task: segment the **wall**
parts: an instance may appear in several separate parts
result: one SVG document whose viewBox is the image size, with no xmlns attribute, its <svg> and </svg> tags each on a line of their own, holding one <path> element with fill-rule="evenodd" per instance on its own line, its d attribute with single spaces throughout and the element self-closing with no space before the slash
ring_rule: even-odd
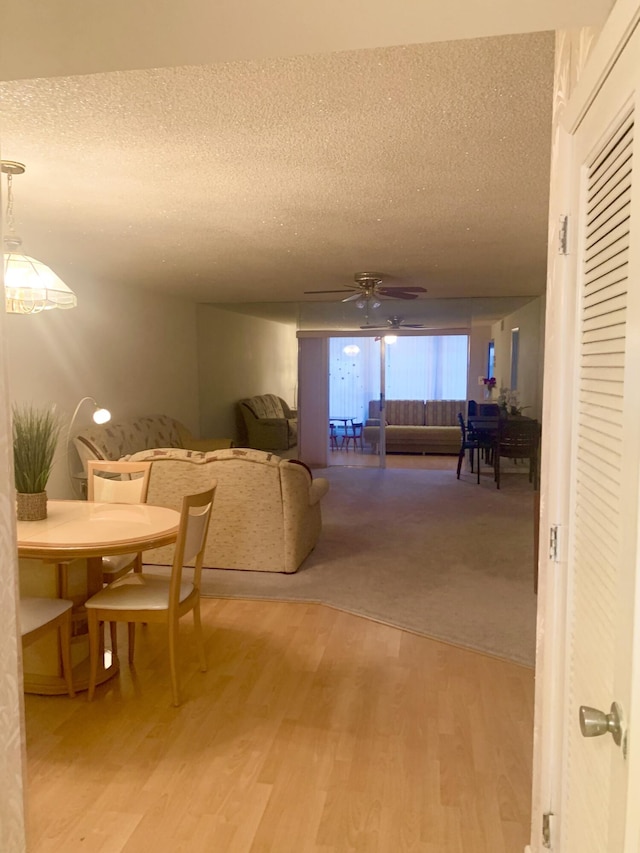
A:
<svg viewBox="0 0 640 853">
<path fill-rule="evenodd" d="M 0 850 L 22 853 L 26 848 L 24 811 L 25 749 L 21 652 L 16 619 L 17 577 L 17 562 L 12 452 L 5 333 L 8 320 L 0 306 L 0 584 L 0 624 L 2 628 L 2 638 L 0 644 Z"/>
<path fill-rule="evenodd" d="M 544 323 L 545 301 L 544 297 L 539 297 L 492 326 L 492 335 L 495 342 L 495 374 L 497 381 L 497 390 L 501 387 L 510 388 L 511 343 L 511 330 L 519 327 L 518 385 L 517 390 L 521 404 L 527 407 L 523 412 L 528 416 L 540 419 L 542 407 L 542 380 L 544 349 Z M 494 399 L 498 396 L 494 391 Z"/>
<path fill-rule="evenodd" d="M 201 436 L 230 437 L 237 441 L 236 403 L 241 398 L 264 393 L 273 393 L 283 398 L 292 408 L 297 406 L 297 346 L 295 325 L 266 320 L 207 305 L 200 305 L 197 309 L 198 356 Z"/>
<path fill-rule="evenodd" d="M 299 459 L 312 467 L 326 467 L 328 462 L 329 378 L 329 338 L 325 336 L 301 333 L 299 337 L 299 363 L 300 385 L 299 425 Z"/>
<path fill-rule="evenodd" d="M 490 324 L 472 321 L 471 328 L 469 332 L 469 365 L 467 381 L 467 399 L 479 401 L 484 400 L 484 385 L 479 385 L 479 377 L 487 377 L 488 346 L 492 336 L 492 330 Z"/>
<path fill-rule="evenodd" d="M 196 308 L 192 303 L 155 293 L 127 290 L 113 284 L 103 288 L 91 283 L 70 282 L 78 298 L 78 308 L 66 311 L 55 310 L 32 316 L 7 315 L 5 323 L 11 401 L 41 405 L 55 404 L 65 422 L 52 475 L 47 488 L 49 498 L 74 497 L 68 474 L 66 451 L 66 430 L 78 401 L 87 394 L 110 410 L 114 422 L 135 415 L 163 413 L 176 417 L 197 433 L 199 422 L 196 331 Z M 91 422 L 92 406 L 84 404 L 73 429 L 78 431 Z M 70 457 L 71 467 L 77 471 L 73 449 Z"/>
</svg>

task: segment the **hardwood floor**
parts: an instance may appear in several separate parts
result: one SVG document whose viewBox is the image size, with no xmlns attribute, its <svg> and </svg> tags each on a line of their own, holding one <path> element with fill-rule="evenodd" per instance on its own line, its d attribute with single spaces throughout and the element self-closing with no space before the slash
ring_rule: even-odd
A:
<svg viewBox="0 0 640 853">
<path fill-rule="evenodd" d="M 160 625 L 139 630 L 134 674 L 123 659 L 121 675 L 97 689 L 95 700 L 26 696 L 29 850 L 36 853 L 51 851 L 189 853 L 336 853 L 343 850 L 370 853 L 521 853 L 529 838 L 533 697 L 533 670 L 417 636 L 321 605 L 205 599 L 202 603 L 209 672 L 199 673 L 189 619 L 181 627 L 182 707 L 172 708 L 166 647 Z M 125 633 L 118 638 L 125 651 Z"/>
</svg>

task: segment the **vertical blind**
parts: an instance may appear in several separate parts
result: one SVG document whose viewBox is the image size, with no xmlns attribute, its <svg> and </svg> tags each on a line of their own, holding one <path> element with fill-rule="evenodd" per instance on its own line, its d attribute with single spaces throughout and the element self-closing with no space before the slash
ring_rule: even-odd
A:
<svg viewBox="0 0 640 853">
<path fill-rule="evenodd" d="M 465 399 L 467 395 L 468 335 L 398 337 L 395 343 L 386 345 L 386 399 L 415 399 L 426 400 L 449 399 Z M 330 399 L 330 417 L 350 417 L 364 421 L 368 415 L 368 402 L 380 396 L 380 343 L 373 338 L 353 337 L 330 338 L 329 365 Z"/>
</svg>

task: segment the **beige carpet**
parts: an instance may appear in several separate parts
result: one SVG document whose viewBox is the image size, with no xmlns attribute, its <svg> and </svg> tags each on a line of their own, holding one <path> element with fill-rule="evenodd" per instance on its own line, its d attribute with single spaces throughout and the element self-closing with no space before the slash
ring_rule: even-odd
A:
<svg viewBox="0 0 640 853">
<path fill-rule="evenodd" d="M 442 640 L 532 666 L 534 662 L 536 597 L 533 592 L 533 491 L 523 474 L 505 474 L 498 492 L 488 471 L 479 486 L 472 475 L 465 472 L 459 482 L 452 470 L 411 470 L 331 467 L 313 474 L 328 477 L 332 487 L 323 502 L 323 532 L 315 549 L 296 574 L 204 570 L 203 595 L 211 596 L 324 602 L 335 607 Z"/>
</svg>

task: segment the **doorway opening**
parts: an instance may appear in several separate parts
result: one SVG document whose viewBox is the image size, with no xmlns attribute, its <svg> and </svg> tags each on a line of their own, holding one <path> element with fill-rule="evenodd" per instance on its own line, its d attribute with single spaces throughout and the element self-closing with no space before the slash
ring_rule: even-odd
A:
<svg viewBox="0 0 640 853">
<path fill-rule="evenodd" d="M 436 335 L 425 333 L 408 335 L 333 337 L 329 338 L 329 465 L 363 464 L 362 455 L 374 456 L 378 465 L 384 468 L 386 461 L 385 424 L 384 410 L 387 400 L 415 401 L 465 399 L 467 394 L 468 350 L 469 337 L 465 334 Z M 365 464 L 376 464 L 371 458 Z"/>
</svg>

